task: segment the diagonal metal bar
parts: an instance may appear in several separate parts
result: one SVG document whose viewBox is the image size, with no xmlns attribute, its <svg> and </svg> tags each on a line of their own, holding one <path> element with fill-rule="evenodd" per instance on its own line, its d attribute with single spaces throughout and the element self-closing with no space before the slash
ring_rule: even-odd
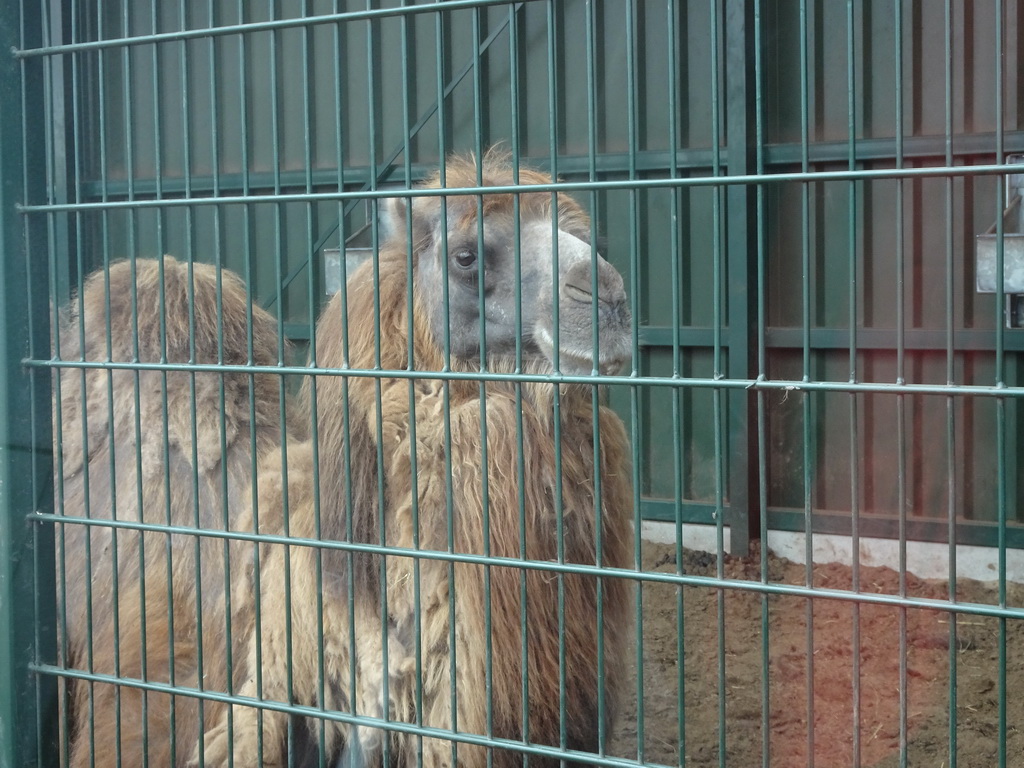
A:
<svg viewBox="0 0 1024 768">
<path fill-rule="evenodd" d="M 375 167 L 369 177 L 362 185 L 360 191 L 369 191 L 384 182 L 394 169 L 394 163 L 407 147 L 409 139 L 417 135 L 427 123 L 439 110 L 443 99 L 448 98 L 458 86 L 474 69 L 474 61 L 480 58 L 508 27 L 513 17 L 518 15 L 525 2 L 519 2 L 513 7 L 512 11 L 483 42 L 458 73 L 454 75 L 444 88 L 443 95 L 424 111 L 415 124 L 410 128 L 408 136 L 396 145 L 381 164 Z M 264 302 L 264 308 L 269 309 L 284 291 L 312 262 L 315 255 L 339 229 L 341 217 L 318 239 L 304 261 L 292 269 L 285 277 L 278 291 Z M 345 207 L 342 216 L 347 216 L 358 205 L 362 198 L 357 198 L 350 201 Z"/>
</svg>

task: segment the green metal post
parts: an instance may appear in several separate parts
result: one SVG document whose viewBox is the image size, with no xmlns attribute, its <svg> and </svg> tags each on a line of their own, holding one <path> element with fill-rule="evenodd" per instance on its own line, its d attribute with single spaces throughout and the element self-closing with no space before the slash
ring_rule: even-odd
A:
<svg viewBox="0 0 1024 768">
<path fill-rule="evenodd" d="M 757 308 L 764 297 L 756 295 L 757 254 L 756 207 L 756 186 L 730 185 L 727 191 L 728 325 L 728 376 L 732 378 L 753 378 L 751 373 L 757 370 Z M 732 3 L 725 6 L 725 38 L 728 168 L 728 175 L 749 175 L 756 170 L 755 121 L 754 8 L 750 3 Z M 730 527 L 730 544 L 733 554 L 748 554 L 750 539 L 759 537 L 760 521 L 755 393 L 736 389 L 729 395 L 728 486 L 729 498 L 727 521 Z"/>
<path fill-rule="evenodd" d="M 42 26 L 40 3 L 5 0 L 0 5 L 0 169 L 0 768 L 56 763 L 57 746 L 56 684 L 53 678 L 37 676 L 30 671 L 33 664 L 55 660 L 54 556 L 52 526 L 31 521 L 32 513 L 52 511 L 52 477 L 49 373 L 43 368 L 26 368 L 23 359 L 48 355 L 49 341 L 45 218 L 27 218 L 18 211 L 19 204 L 43 202 L 46 173 L 44 157 L 43 59 L 18 60 L 15 50 L 38 45 Z"/>
</svg>

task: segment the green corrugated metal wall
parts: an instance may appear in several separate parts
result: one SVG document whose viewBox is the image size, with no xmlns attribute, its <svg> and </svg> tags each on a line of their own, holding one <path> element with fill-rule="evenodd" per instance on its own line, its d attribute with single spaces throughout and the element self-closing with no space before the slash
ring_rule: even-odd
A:
<svg viewBox="0 0 1024 768">
<path fill-rule="evenodd" d="M 406 146 L 414 178 L 422 176 L 444 152 L 516 140 L 524 156 L 572 181 L 587 179 L 591 159 L 598 179 L 686 177 L 753 171 L 786 172 L 982 164 L 996 162 L 995 3 L 958 4 L 949 15 L 941 4 L 894 4 L 879 1 L 841 5 L 764 3 L 756 30 L 752 10 L 683 2 L 673 19 L 663 3 L 595 3 L 589 18 L 585 3 L 523 4 L 511 12 L 504 6 L 253 32 L 82 53 L 67 66 L 70 199 L 91 200 L 345 190 L 403 181 Z M 721 354 L 717 376 L 755 379 L 759 288 L 750 250 L 764 247 L 765 373 L 772 378 L 875 382 L 944 383 L 993 384 L 995 299 L 973 290 L 973 237 L 995 221 L 997 177 L 763 184 L 759 220 L 751 189 L 692 187 L 584 194 L 609 242 L 608 254 L 626 274 L 636 247 L 643 374 L 661 376 L 715 377 L 717 328 Z M 852 413 L 844 393 L 822 392 L 802 398 L 768 394 L 767 504 L 772 527 L 802 526 L 808 461 L 815 528 L 848 531 L 853 473 L 865 531 L 892 536 L 903 503 L 919 538 L 946 538 L 949 509 L 963 521 L 996 521 L 995 400 L 957 400 L 949 440 L 943 399 L 910 394 L 901 402 L 903 430 L 895 432 L 896 400 L 888 395 L 858 395 Z M 365 205 L 299 202 L 96 212 L 63 218 L 80 260 L 166 252 L 218 262 L 246 274 L 266 307 L 280 303 L 290 335 L 301 339 L 310 320 L 306 267 L 363 225 Z M 710 389 L 684 389 L 674 421 L 670 389 L 642 391 L 641 464 L 647 516 L 710 523 L 716 503 L 715 427 Z M 65 10 L 65 34 L 75 39 L 98 39 L 274 21 L 290 13 L 312 16 L 365 7 L 359 3 L 308 2 L 291 10 L 261 3 L 213 4 L 195 0 L 182 4 L 73 4 Z M 757 528 L 759 493 L 752 402 L 735 393 L 720 416 L 727 433 L 725 507 L 739 544 Z M 1019 95 L 1020 3 L 1005 3 L 1002 151 L 1024 151 L 1024 100 Z M 1016 330 L 1004 336 L 1007 384 L 1018 382 L 1024 344 Z M 1024 488 L 1006 471 L 1008 520 L 1022 520 Z M 1024 426 L 1013 402 L 1006 405 L 1011 463 Z M 961 541 L 993 542 L 987 528 L 964 527 Z M 448 87 L 440 136 L 435 108 L 439 81 Z M 587 24 L 599 54 L 588 72 Z M 802 439 L 805 406 L 812 421 L 806 457 Z M 905 501 L 901 502 L 898 454 L 904 456 Z M 743 154 L 734 151 L 729 132 L 745 137 Z M 680 254 L 676 286 L 670 277 L 673 252 Z M 481 44 L 479 84 L 470 72 Z M 763 102 L 759 111 L 753 94 L 759 77 Z"/>
<path fill-rule="evenodd" d="M 804 214 L 801 184 L 776 185 L 767 190 L 769 376 L 799 379 L 808 364 L 813 379 L 891 382 L 991 385 L 997 381 L 995 329 L 999 319 L 995 297 L 974 292 L 974 238 L 997 220 L 999 177 L 967 176 L 956 178 L 815 183 Z M 797 4 L 773 3 L 766 14 L 766 163 L 769 171 L 917 168 L 985 164 L 1002 159 L 997 153 L 1024 150 L 1019 3 L 903 4 L 898 17 L 888 2 L 852 5 L 852 32 L 842 4 L 811 4 L 803 21 Z M 998 519 L 998 487 L 1006 483 L 1007 520 L 1021 522 L 1024 509 L 1016 468 L 1023 422 L 1015 401 L 1006 402 L 1007 468 L 996 462 L 997 403 L 989 398 L 957 399 L 948 418 L 944 398 L 913 396 L 901 400 L 885 395 L 859 396 L 852 417 L 843 394 L 814 394 L 813 503 L 816 510 L 849 511 L 852 473 L 856 469 L 860 511 L 882 531 L 900 513 L 900 468 L 905 472 L 902 491 L 916 538 L 944 538 L 944 518 L 952 511 L 960 520 L 991 523 Z M 802 507 L 801 483 L 793 482 L 800 462 L 800 400 L 771 395 L 770 505 L 780 508 Z M 1020 331 L 1007 331 L 1002 339 L 1005 364 L 1002 379 L 1009 387 L 1019 383 L 1024 343 Z M 983 528 L 964 528 L 960 539 L 991 543 Z M 805 267 L 811 294 L 805 302 L 794 300 Z M 1003 71 L 996 72 L 997 35 L 1005 35 Z M 807 66 L 806 106 L 801 109 L 801 72 Z M 822 520 L 823 526 L 844 531 L 843 517 Z M 808 360 L 801 330 L 809 321 Z M 800 28 L 806 29 L 806 51 L 798 44 Z M 850 442 L 851 419 L 855 419 L 856 445 Z M 785 513 L 773 517 L 785 526 Z"/>
</svg>

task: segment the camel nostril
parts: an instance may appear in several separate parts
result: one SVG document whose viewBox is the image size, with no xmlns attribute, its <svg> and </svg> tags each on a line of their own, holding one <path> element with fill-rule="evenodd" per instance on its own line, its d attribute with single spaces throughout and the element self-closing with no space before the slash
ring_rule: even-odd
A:
<svg viewBox="0 0 1024 768">
<path fill-rule="evenodd" d="M 565 284 L 562 292 L 564 299 L 572 300 L 590 306 L 595 298 L 588 282 L 585 288 L 573 283 Z M 597 300 L 598 305 L 605 309 L 611 309 L 623 303 L 623 296 L 614 291 L 607 291 L 604 286 L 599 286 Z"/>
<path fill-rule="evenodd" d="M 592 276 L 589 269 L 574 269 L 565 281 L 562 292 L 563 297 L 581 303 L 589 305 L 593 303 L 594 299 Z M 599 305 L 603 307 L 612 307 L 619 299 L 615 292 L 599 280 L 597 287 L 597 300 Z M 599 270 L 599 279 L 602 274 Z"/>
<path fill-rule="evenodd" d="M 580 303 L 592 304 L 596 298 L 599 305 L 604 309 L 612 308 L 625 300 L 622 278 L 609 263 L 598 256 L 596 282 L 590 259 L 581 259 L 568 270 L 563 279 L 562 288 L 562 296 Z"/>
<path fill-rule="evenodd" d="M 564 287 L 564 296 L 569 299 L 588 304 L 592 302 L 593 296 L 588 284 L 586 289 L 578 284 L 570 283 Z"/>
</svg>

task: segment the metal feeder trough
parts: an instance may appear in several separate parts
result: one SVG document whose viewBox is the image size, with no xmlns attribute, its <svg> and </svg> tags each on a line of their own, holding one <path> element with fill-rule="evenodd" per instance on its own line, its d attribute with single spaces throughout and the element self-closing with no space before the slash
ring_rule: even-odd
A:
<svg viewBox="0 0 1024 768">
<path fill-rule="evenodd" d="M 1024 173 L 1009 174 L 1006 179 L 1008 204 L 1003 213 L 1002 222 L 1003 264 L 1003 281 L 1002 288 L 1007 300 L 1006 325 L 1012 328 L 1024 327 L 1024 199 Z M 980 293 L 997 293 L 999 288 L 998 281 L 997 254 L 1000 238 L 997 234 L 997 223 L 993 224 L 985 233 L 976 237 L 976 290 Z M 1007 158 L 1009 163 L 1024 164 L 1024 155 Z"/>
</svg>

